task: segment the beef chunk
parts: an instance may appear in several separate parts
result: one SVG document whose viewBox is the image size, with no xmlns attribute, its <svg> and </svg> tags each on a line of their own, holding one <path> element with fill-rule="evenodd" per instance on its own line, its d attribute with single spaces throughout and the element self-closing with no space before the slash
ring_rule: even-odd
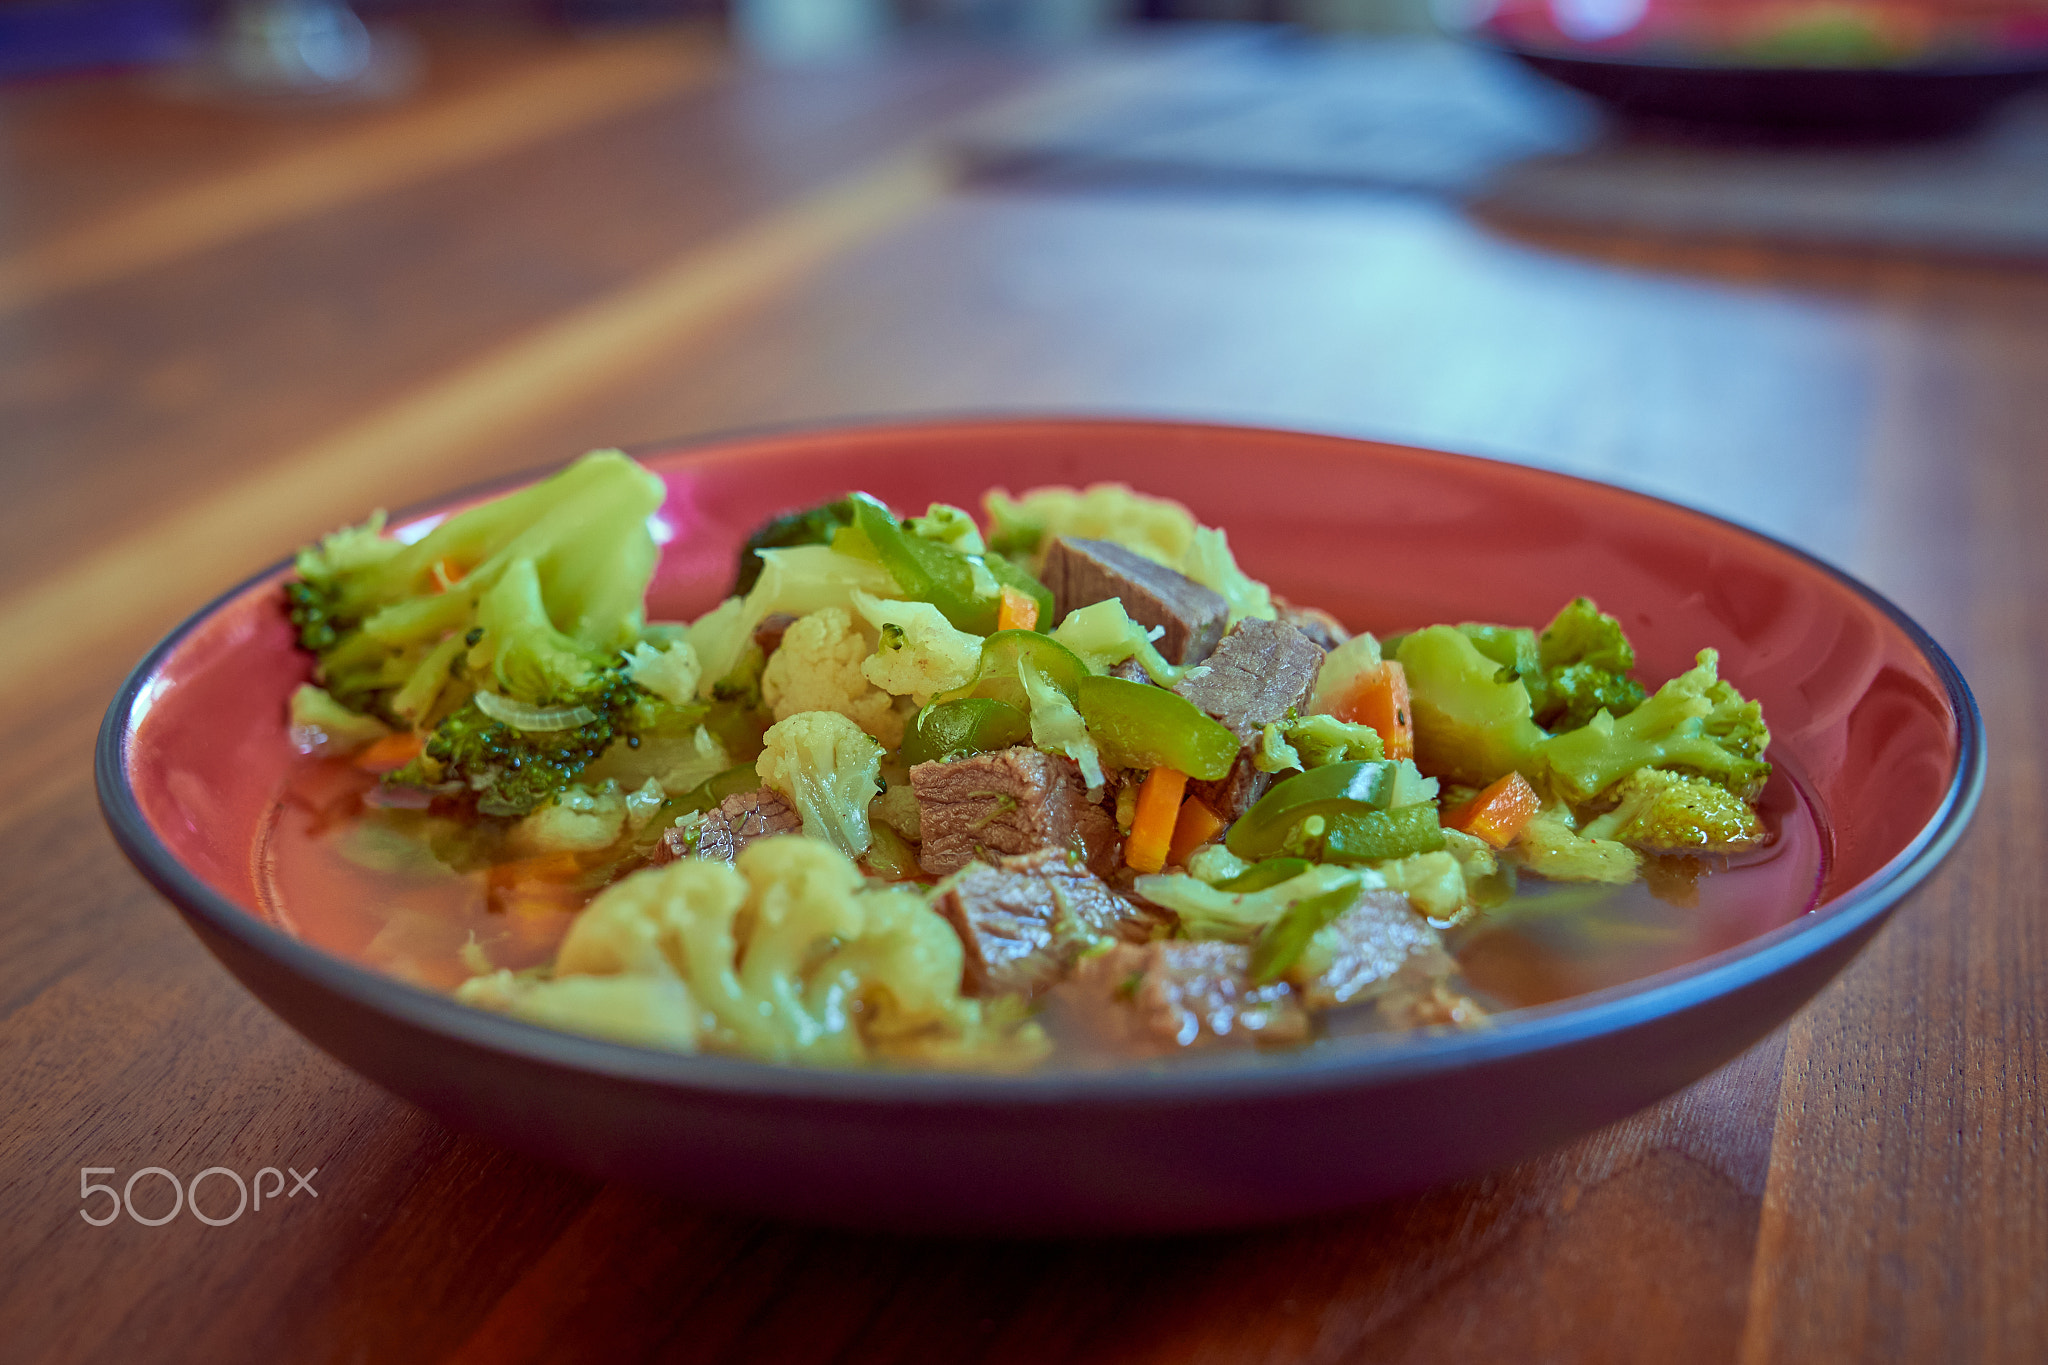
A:
<svg viewBox="0 0 2048 1365">
<path fill-rule="evenodd" d="M 1260 771 L 1255 766 L 1248 751 L 1241 751 L 1229 771 L 1223 779 L 1190 781 L 1187 789 L 1189 793 L 1201 799 L 1227 823 L 1236 821 L 1263 796 L 1274 780 L 1274 776 Z"/>
<path fill-rule="evenodd" d="M 1273 600 L 1280 622 L 1293 626 L 1326 651 L 1331 651 L 1351 638 L 1352 633 L 1331 614 L 1316 608 L 1296 605 L 1276 595 Z"/>
<path fill-rule="evenodd" d="M 1037 991 L 1051 984 L 1087 944 L 1116 936 L 1142 941 L 1150 924 L 1137 909 L 1059 849 L 999 859 L 994 865 L 973 862 L 942 884 L 932 904 L 959 933 L 965 950 L 963 989 L 971 996 Z"/>
<path fill-rule="evenodd" d="M 921 827 L 920 864 L 927 873 L 944 876 L 974 861 L 1047 849 L 1077 852 L 1091 868 L 1105 870 L 1114 865 L 1117 843 L 1116 825 L 1108 810 L 1088 800 L 1077 765 L 1070 759 L 1021 746 L 947 762 L 927 762 L 912 768 L 910 775 Z"/>
<path fill-rule="evenodd" d="M 1317 974 L 1304 984 L 1302 995 L 1313 1009 L 1357 1002 L 1387 987 L 1399 973 L 1409 972 L 1441 980 L 1455 969 L 1436 931 L 1415 911 L 1406 896 L 1390 889 L 1364 891 L 1357 902 L 1329 926 L 1326 939 L 1320 939 L 1303 965 L 1316 967 Z M 1318 950 L 1326 941 L 1333 945 L 1325 960 L 1317 961 Z"/>
<path fill-rule="evenodd" d="M 708 813 L 700 827 L 696 843 L 696 856 L 731 862 L 750 842 L 775 835 L 801 833 L 802 820 L 779 794 L 765 787 L 754 791 L 726 797 L 718 808 Z M 681 831 L 672 831 L 663 838 L 665 844 Z"/>
<path fill-rule="evenodd" d="M 1309 1036 L 1309 1019 L 1291 987 L 1282 982 L 1255 988 L 1248 981 L 1251 948 L 1239 944 L 1166 940 L 1137 945 L 1121 944 L 1083 961 L 1074 984 L 1063 991 L 1083 1023 L 1111 1042 L 1127 1043 L 1152 1052 L 1256 1043 L 1298 1044 Z"/>
<path fill-rule="evenodd" d="M 1173 689 L 1230 729 L 1246 746 L 1257 743 L 1264 725 L 1284 719 L 1290 710 L 1305 713 L 1313 697 L 1316 677 L 1326 653 L 1293 626 L 1257 618 L 1246 618 L 1222 640 L 1205 664 L 1187 676 Z"/>
<path fill-rule="evenodd" d="M 1110 668 L 1108 675 L 1122 680 L 1144 684 L 1151 684 L 1151 678 L 1143 666 L 1136 658 L 1123 661 Z"/>
<path fill-rule="evenodd" d="M 1251 759 L 1266 724 L 1284 720 L 1290 711 L 1305 713 L 1313 697 L 1315 682 L 1325 651 L 1291 625 L 1247 617 L 1221 643 L 1203 666 L 1193 671 L 1174 690 L 1233 731 L 1243 747 L 1231 771 L 1222 779 L 1193 783 L 1190 789 L 1227 821 L 1235 821 L 1263 795 L 1273 778 L 1257 770 Z"/>
<path fill-rule="evenodd" d="M 1157 647 L 1169 662 L 1183 664 L 1204 659 L 1216 645 L 1228 622 L 1228 604 L 1220 594 L 1111 541 L 1059 538 L 1051 542 L 1040 577 L 1054 596 L 1056 617 L 1061 619 L 1072 609 L 1119 597 L 1127 614 L 1141 625 L 1165 629 Z"/>
</svg>

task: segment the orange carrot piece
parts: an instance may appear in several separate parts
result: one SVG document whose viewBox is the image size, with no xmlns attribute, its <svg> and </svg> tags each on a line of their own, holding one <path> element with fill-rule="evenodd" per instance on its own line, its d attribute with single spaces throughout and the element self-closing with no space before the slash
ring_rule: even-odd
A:
<svg viewBox="0 0 2048 1365">
<path fill-rule="evenodd" d="M 1487 787 L 1471 800 L 1444 813 L 1442 821 L 1445 825 L 1479 837 L 1495 848 L 1506 848 L 1539 811 L 1541 802 L 1531 785 L 1517 772 L 1511 772 Z"/>
<path fill-rule="evenodd" d="M 1412 759 L 1414 755 L 1414 735 L 1409 691 L 1403 665 L 1390 660 L 1362 675 L 1331 710 L 1338 720 L 1370 726 L 1381 736 L 1387 759 Z"/>
<path fill-rule="evenodd" d="M 1173 831 L 1168 854 L 1168 863 L 1184 866 L 1194 852 L 1214 839 L 1226 826 L 1226 822 L 1200 797 L 1190 794 L 1181 806 Z"/>
<path fill-rule="evenodd" d="M 402 768 L 422 752 L 424 745 L 423 737 L 412 731 L 400 731 L 385 736 L 370 744 L 357 755 L 354 761 L 356 767 L 369 772 L 383 774 Z"/>
<path fill-rule="evenodd" d="M 1165 865 L 1188 777 L 1186 773 L 1167 767 L 1157 767 L 1150 770 L 1140 786 L 1132 828 L 1125 846 L 1125 863 L 1141 873 L 1157 873 Z"/>
<path fill-rule="evenodd" d="M 999 630 L 1023 629 L 1030 630 L 1037 628 L 1038 603 L 1027 594 L 1015 588 L 1006 585 L 1001 588 L 998 621 L 997 626 Z"/>
</svg>

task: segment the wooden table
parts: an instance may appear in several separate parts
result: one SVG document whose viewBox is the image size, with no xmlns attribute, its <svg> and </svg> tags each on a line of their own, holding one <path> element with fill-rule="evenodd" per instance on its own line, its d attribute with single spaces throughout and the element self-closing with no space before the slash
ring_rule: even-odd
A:
<svg viewBox="0 0 2048 1365">
<path fill-rule="evenodd" d="M 740 72 L 700 33 L 608 38 L 451 30 L 431 37 L 427 88 L 403 105 L 282 117 L 169 103 L 119 78 L 47 83 L 0 94 L 0 1076 L 0 1358 L 125 1360 L 1314 1361 L 2035 1361 L 2048 1357 L 2048 1112 L 2044 1112 L 2042 678 L 2048 678 L 2048 276 L 2028 270 L 1617 238 L 1512 236 L 1427 199 L 1228 187 L 961 187 L 938 155 L 954 119 L 1072 76 L 1078 60 L 927 51 L 819 73 Z M 339 521 L 587 448 L 792 419 L 989 408 L 1166 413 L 1341 430 L 1519 458 L 1628 482 L 1755 523 L 1861 573 L 1925 622 L 1974 679 L 1994 741 L 1989 793 L 1965 844 L 1852 969 L 1787 1028 L 1696 1089 L 1550 1157 L 1398 1203 L 1269 1231 L 1130 1244 L 938 1244 L 762 1225 L 595 1184 L 448 1131 L 317 1053 L 252 1002 L 117 855 L 95 812 L 88 758 L 101 710 L 132 660 L 210 594 Z M 225 1227 L 82 1222 L 80 1168 L 318 1168 L 314 1188 Z"/>
</svg>

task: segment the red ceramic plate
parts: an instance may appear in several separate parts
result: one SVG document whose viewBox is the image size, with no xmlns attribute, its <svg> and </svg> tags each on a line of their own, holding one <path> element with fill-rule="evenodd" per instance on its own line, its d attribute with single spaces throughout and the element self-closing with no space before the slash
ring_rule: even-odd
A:
<svg viewBox="0 0 2048 1365">
<path fill-rule="evenodd" d="M 1478 1033 L 1342 1038 L 1300 1052 L 1188 1059 L 1164 1066 L 997 1076 L 817 1071 L 647 1050 L 563 1034 L 465 1007 L 303 944 L 259 915 L 258 831 L 287 771 L 284 699 L 309 672 L 280 610 L 281 565 L 233 590 L 179 628 L 139 666 L 108 713 L 97 760 L 102 805 L 121 846 L 235 974 L 285 1019 L 350 1066 L 456 1124 L 577 1167 L 752 1211 L 873 1226 L 1011 1232 L 1158 1230 L 1252 1222 L 1355 1204 L 1517 1159 L 1616 1119 L 1706 1074 L 1782 1021 L 1836 973 L 1959 837 L 1981 787 L 1984 742 L 1968 687 L 1935 642 L 1877 594 L 1800 552 L 1715 518 L 1611 487 L 1505 464 L 1326 436 L 1151 422 L 1019 420 L 933 423 L 761 435 L 642 453 L 669 485 L 670 542 L 650 598 L 650 616 L 692 616 L 716 603 L 745 533 L 771 514 L 863 487 L 897 506 L 976 502 L 984 488 L 1116 479 L 1185 501 L 1203 521 L 1226 527 L 1243 566 L 1285 594 L 1377 631 L 1461 618 L 1541 623 L 1570 595 L 1590 593 L 1629 628 L 1648 679 L 1680 672 L 1704 644 L 1721 649 L 1723 673 L 1763 705 L 1774 732 L 1775 800 L 1811 834 L 1819 878 L 1761 880 L 1740 942 L 1635 981 L 1503 1016 Z"/>
</svg>

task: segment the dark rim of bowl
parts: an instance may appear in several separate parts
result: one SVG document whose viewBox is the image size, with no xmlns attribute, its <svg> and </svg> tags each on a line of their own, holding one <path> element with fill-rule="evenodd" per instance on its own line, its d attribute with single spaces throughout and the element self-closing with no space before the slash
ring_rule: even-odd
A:
<svg viewBox="0 0 2048 1365">
<path fill-rule="evenodd" d="M 1180 1059 L 1152 1066 L 983 1073 L 809 1067 L 669 1051 L 562 1032 L 457 1002 L 313 947 L 233 902 L 184 867 L 150 828 L 128 779 L 125 745 L 136 700 L 158 670 L 197 627 L 226 605 L 290 568 L 284 560 L 224 592 L 172 630 L 129 674 L 105 715 L 96 746 L 95 775 L 101 809 L 120 848 L 158 891 L 203 925 L 353 1003 L 456 1041 L 533 1063 L 597 1074 L 608 1079 L 773 1100 L 882 1105 L 1094 1104 L 1104 1106 L 1302 1093 L 1411 1079 L 1613 1035 L 1753 985 L 1865 929 L 1916 887 L 1957 844 L 1985 785 L 1986 741 L 1974 695 L 1948 654 L 1909 616 L 1873 588 L 1801 549 L 1728 519 L 1618 485 L 1512 462 L 1305 430 L 1137 418 L 1019 415 L 939 416 L 787 424 L 636 448 L 644 455 L 687 464 L 745 457 L 744 449 L 768 439 L 1027 425 L 1194 431 L 1378 446 L 1379 453 L 1427 463 L 1477 461 L 1510 478 L 1567 483 L 1682 514 L 1762 542 L 1842 585 L 1882 613 L 1910 640 L 1943 683 L 1957 728 L 1957 767 L 1939 809 L 1913 839 L 1879 870 L 1825 905 L 1730 949 L 1616 987 L 1502 1015 L 1490 1026 L 1470 1032 L 1411 1031 L 1354 1037 L 1293 1052 Z M 393 525 L 458 506 L 535 477 L 530 471 L 481 483 L 393 516 Z"/>
<path fill-rule="evenodd" d="M 1689 75 L 1799 78 L 1811 76 L 1826 79 L 1864 77 L 1933 81 L 2009 78 L 2048 75 L 2048 45 L 2019 49 L 1975 59 L 1887 65 L 1838 65 L 1778 64 L 1689 60 L 1682 57 L 1574 47 L 1565 42 L 1555 45 L 1520 41 L 1508 35 L 1494 32 L 1468 32 L 1462 36 L 1473 46 L 1507 56 L 1614 69 L 1630 68 Z"/>
</svg>

